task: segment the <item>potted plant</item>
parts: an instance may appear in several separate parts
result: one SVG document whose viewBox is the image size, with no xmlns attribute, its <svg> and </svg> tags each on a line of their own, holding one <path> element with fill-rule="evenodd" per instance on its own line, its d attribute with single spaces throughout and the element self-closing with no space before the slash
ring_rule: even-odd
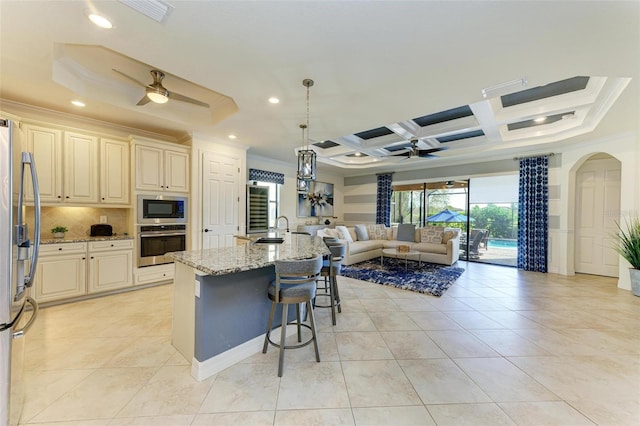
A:
<svg viewBox="0 0 640 426">
<path fill-rule="evenodd" d="M 620 232 L 616 235 L 617 241 L 616 251 L 631 265 L 630 272 L 630 276 L 632 291 L 635 296 L 640 296 L 640 218 L 635 217 L 625 221 L 626 230 L 621 227 L 619 223 L 616 224 Z"/>
<path fill-rule="evenodd" d="M 55 239 L 56 238 L 64 238 L 66 232 L 68 232 L 68 230 L 66 227 L 57 225 L 59 226 L 52 227 L 51 231 Z"/>
</svg>

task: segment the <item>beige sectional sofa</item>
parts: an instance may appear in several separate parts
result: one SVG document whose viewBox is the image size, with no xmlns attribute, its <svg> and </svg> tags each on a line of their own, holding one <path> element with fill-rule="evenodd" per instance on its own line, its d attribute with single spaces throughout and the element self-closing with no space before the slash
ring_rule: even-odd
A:
<svg viewBox="0 0 640 426">
<path fill-rule="evenodd" d="M 365 239 L 359 238 L 354 226 L 344 227 L 339 226 L 334 229 L 327 229 L 318 231 L 318 236 L 331 236 L 336 237 L 347 246 L 346 256 L 342 264 L 349 265 L 381 256 L 383 249 L 396 248 L 401 245 L 409 245 L 412 251 L 420 251 L 420 260 L 426 262 L 449 265 L 454 264 L 459 258 L 460 230 L 456 228 L 427 227 L 415 229 L 413 241 L 406 241 L 406 228 L 404 240 L 398 240 L 398 227 L 385 228 L 381 225 L 367 225 L 369 231 L 373 228 L 375 232 L 369 232 Z M 438 235 L 439 231 L 441 238 L 444 242 L 438 242 Z M 344 234 L 345 230 L 350 234 L 346 239 Z M 437 235 L 427 235 L 431 232 Z M 363 238 L 362 231 L 359 236 Z M 380 231 L 384 228 L 384 233 Z M 379 227 L 377 229 L 371 227 Z"/>
</svg>

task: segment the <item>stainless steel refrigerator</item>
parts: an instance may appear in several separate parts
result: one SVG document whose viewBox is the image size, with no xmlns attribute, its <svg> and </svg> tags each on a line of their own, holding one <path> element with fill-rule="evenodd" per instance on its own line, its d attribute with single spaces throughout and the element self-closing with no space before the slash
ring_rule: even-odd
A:
<svg viewBox="0 0 640 426">
<path fill-rule="evenodd" d="M 0 426 L 18 424 L 24 398 L 22 372 L 24 356 L 24 335 L 36 319 L 38 308 L 36 301 L 29 297 L 29 288 L 33 284 L 40 242 L 40 202 L 36 170 L 32 153 L 24 152 L 22 132 L 14 122 L 0 117 Z M 28 182 L 32 182 L 34 193 L 33 209 L 34 219 L 34 229 L 29 230 L 26 224 L 25 216 L 27 210 L 24 204 L 24 187 Z"/>
</svg>

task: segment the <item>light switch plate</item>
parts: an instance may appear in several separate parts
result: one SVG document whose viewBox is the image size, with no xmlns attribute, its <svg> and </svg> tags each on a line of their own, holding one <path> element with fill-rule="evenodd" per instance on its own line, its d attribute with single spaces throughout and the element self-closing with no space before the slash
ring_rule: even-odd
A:
<svg viewBox="0 0 640 426">
<path fill-rule="evenodd" d="M 100 216 L 99 221 L 99 223 L 106 224 L 107 222 L 107 216 Z"/>
</svg>

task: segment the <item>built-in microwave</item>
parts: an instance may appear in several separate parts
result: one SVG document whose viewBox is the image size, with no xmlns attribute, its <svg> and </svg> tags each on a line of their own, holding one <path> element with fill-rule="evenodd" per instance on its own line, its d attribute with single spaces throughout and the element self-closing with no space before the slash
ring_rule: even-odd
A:
<svg viewBox="0 0 640 426">
<path fill-rule="evenodd" d="M 137 224 L 144 224 L 187 223 L 187 198 L 183 197 L 160 195 L 138 195 L 137 212 Z"/>
</svg>

